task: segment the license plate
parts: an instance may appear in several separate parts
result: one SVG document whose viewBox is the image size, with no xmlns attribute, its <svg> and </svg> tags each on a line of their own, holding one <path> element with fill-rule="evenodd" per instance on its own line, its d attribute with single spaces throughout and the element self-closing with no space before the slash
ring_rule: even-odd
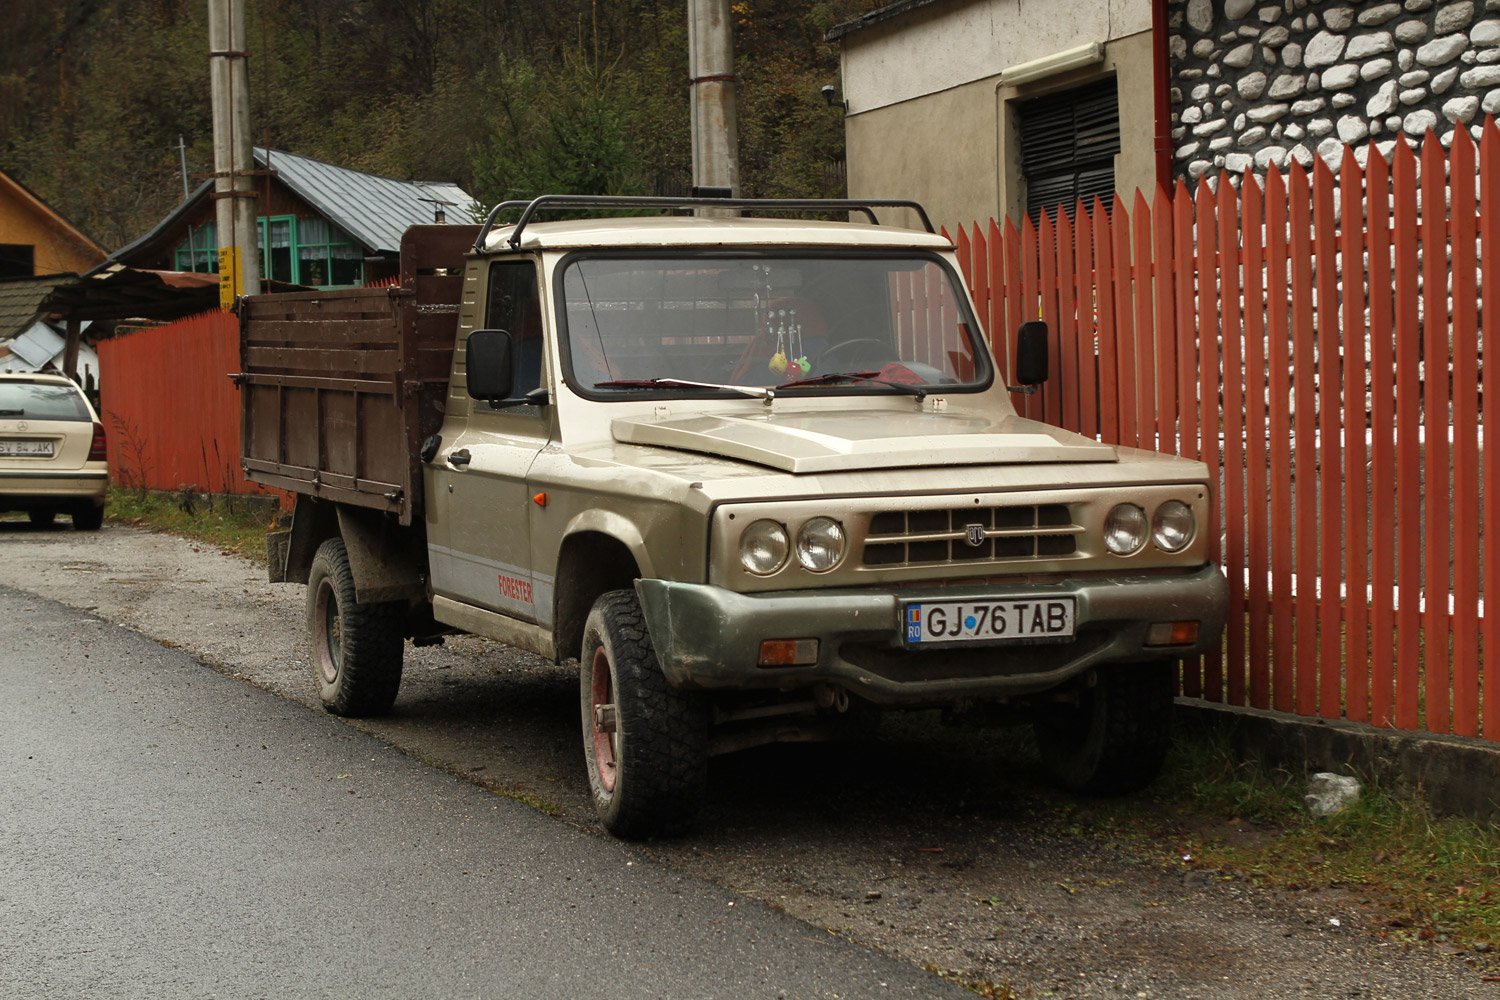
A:
<svg viewBox="0 0 1500 1000">
<path fill-rule="evenodd" d="M 947 601 L 907 604 L 904 609 L 905 641 L 908 645 L 977 642 L 1042 641 L 1072 638 L 1075 627 L 1075 602 L 1072 596 L 1057 597 L 1029 597 L 956 602 Z"/>
<path fill-rule="evenodd" d="M 0 457 L 35 457 L 52 458 L 54 453 L 54 442 L 50 440 L 30 440 L 0 439 Z"/>
</svg>

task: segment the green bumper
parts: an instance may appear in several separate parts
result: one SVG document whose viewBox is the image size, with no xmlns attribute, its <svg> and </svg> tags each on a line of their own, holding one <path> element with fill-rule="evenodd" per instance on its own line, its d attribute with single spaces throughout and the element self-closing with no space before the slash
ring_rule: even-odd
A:
<svg viewBox="0 0 1500 1000">
<path fill-rule="evenodd" d="M 1193 656 L 1218 644 L 1228 613 L 1228 584 L 1219 569 L 1209 565 L 1179 574 L 1080 578 L 1057 583 L 870 590 L 845 589 L 739 594 L 712 586 L 642 578 L 636 585 L 659 662 L 673 687 L 698 690 L 792 689 L 831 682 L 872 701 L 889 704 L 935 704 L 964 697 L 1012 697 L 1046 690 L 1100 664 Z M 977 600 L 1071 595 L 1075 602 L 1075 636 L 1061 642 L 908 648 L 903 644 L 902 609 L 908 602 Z M 766 668 L 757 665 L 760 642 L 766 639 L 818 639 L 818 662 L 803 666 Z M 1146 633 L 1152 622 L 1200 621 L 1199 641 L 1193 645 L 1147 646 Z"/>
</svg>

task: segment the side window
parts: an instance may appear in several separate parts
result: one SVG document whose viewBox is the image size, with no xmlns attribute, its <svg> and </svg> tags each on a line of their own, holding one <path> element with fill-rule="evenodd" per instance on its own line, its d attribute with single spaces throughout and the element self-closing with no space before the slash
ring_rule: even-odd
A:
<svg viewBox="0 0 1500 1000">
<path fill-rule="evenodd" d="M 487 299 L 486 328 L 507 331 L 512 337 L 514 382 L 511 395 L 518 397 L 540 386 L 543 341 L 541 307 L 535 267 L 531 261 L 502 261 L 492 265 Z"/>
</svg>

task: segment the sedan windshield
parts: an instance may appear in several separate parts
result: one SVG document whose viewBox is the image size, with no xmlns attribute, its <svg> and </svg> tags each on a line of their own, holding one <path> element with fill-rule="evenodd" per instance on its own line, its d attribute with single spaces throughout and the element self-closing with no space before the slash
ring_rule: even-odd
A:
<svg viewBox="0 0 1500 1000">
<path fill-rule="evenodd" d="M 639 391 L 676 395 L 765 395 L 745 388 L 783 390 L 798 394 L 886 393 L 911 389 L 953 391 L 984 388 L 992 377 L 987 354 L 965 298 L 956 291 L 953 272 L 933 255 L 889 252 L 840 256 L 719 256 L 701 253 L 672 256 L 583 255 L 567 262 L 562 279 L 570 385 L 594 399 L 620 398 Z"/>
</svg>

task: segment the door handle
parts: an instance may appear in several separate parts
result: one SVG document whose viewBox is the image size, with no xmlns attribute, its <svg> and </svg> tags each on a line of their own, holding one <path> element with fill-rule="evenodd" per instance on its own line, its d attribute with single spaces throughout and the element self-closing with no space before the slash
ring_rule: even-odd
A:
<svg viewBox="0 0 1500 1000">
<path fill-rule="evenodd" d="M 449 464 L 457 468 L 464 468 L 468 466 L 471 459 L 470 452 L 466 449 L 460 449 L 450 453 L 447 460 Z"/>
</svg>

